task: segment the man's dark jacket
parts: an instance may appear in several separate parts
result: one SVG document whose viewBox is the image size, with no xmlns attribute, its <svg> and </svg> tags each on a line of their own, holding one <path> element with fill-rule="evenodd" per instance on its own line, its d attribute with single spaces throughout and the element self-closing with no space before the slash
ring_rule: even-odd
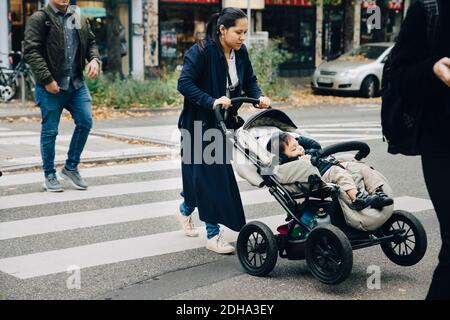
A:
<svg viewBox="0 0 450 320">
<path fill-rule="evenodd" d="M 65 48 L 64 41 L 64 31 L 59 18 L 55 12 L 48 5 L 43 9 L 47 14 L 41 11 L 36 11 L 28 20 L 26 25 L 25 34 L 24 56 L 31 68 L 36 81 L 40 85 L 44 86 L 54 81 L 61 79 L 63 70 L 65 56 L 64 52 Z M 79 64 L 79 70 L 84 70 L 86 62 L 99 57 L 94 35 L 89 25 L 84 18 L 80 17 L 80 23 L 81 29 L 77 29 L 79 38 L 79 45 L 77 55 L 77 60 Z M 50 25 L 46 25 L 46 21 L 50 21 Z"/>
<path fill-rule="evenodd" d="M 419 150 L 422 154 L 431 152 L 450 154 L 450 89 L 433 73 L 433 65 L 443 57 L 450 57 L 450 0 L 440 0 L 440 24 L 435 48 L 428 48 L 426 15 L 421 3 L 417 1 L 411 5 L 401 29 L 397 43 L 392 52 L 392 77 L 400 86 L 402 97 L 406 97 L 411 105 L 418 103 L 423 110 L 419 142 Z"/>
</svg>

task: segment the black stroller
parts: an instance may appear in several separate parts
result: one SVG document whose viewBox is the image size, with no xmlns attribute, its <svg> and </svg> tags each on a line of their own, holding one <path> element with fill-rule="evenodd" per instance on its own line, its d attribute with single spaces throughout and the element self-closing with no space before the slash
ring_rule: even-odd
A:
<svg viewBox="0 0 450 320">
<path fill-rule="evenodd" d="M 264 276 L 270 273 L 276 265 L 278 256 L 292 260 L 300 260 L 305 259 L 312 275 L 325 284 L 337 284 L 345 280 L 351 272 L 353 263 L 353 250 L 379 245 L 391 261 L 402 266 L 410 266 L 419 262 L 424 256 L 427 246 L 427 238 L 424 228 L 418 219 L 409 212 L 392 209 L 388 219 L 380 226 L 374 230 L 368 231 L 358 230 L 348 225 L 338 198 L 339 191 L 337 186 L 323 184 L 318 176 L 310 176 L 307 187 L 303 186 L 300 192 L 292 192 L 279 182 L 274 175 L 262 174 L 267 169 L 268 161 L 262 158 L 257 149 L 265 146 L 252 147 L 241 139 L 244 133 L 248 136 L 248 130 L 260 126 L 275 126 L 282 130 L 294 130 L 299 129 L 284 112 L 270 108 L 253 115 L 235 132 L 230 131 L 225 124 L 229 123 L 228 114 L 236 115 L 241 103 L 250 103 L 255 105 L 260 101 L 250 98 L 241 97 L 232 99 L 232 107 L 225 113 L 219 105 L 214 111 L 218 125 L 229 141 L 233 143 L 236 153 L 244 157 L 254 170 L 253 175 L 261 180 L 256 185 L 267 188 L 287 213 L 286 223 L 278 227 L 278 233 L 274 234 L 266 224 L 258 221 L 249 222 L 241 230 L 238 237 L 236 247 L 239 260 L 246 272 L 255 276 Z M 354 160 L 359 161 L 371 153 L 367 143 L 354 141 L 341 143 L 326 147 L 320 151 L 318 158 L 324 158 L 337 153 L 357 151 Z"/>
</svg>

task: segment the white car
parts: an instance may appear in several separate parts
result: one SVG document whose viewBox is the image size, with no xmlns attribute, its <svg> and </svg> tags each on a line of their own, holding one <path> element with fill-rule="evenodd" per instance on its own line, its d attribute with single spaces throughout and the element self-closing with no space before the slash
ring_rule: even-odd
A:
<svg viewBox="0 0 450 320">
<path fill-rule="evenodd" d="M 369 98 L 376 97 L 379 93 L 381 88 L 382 74 L 384 64 L 390 51 L 392 50 L 394 43 L 371 43 L 359 47 L 341 56 L 335 60 L 322 63 L 315 71 L 313 77 L 311 85 L 314 92 L 358 92 L 361 96 Z"/>
</svg>

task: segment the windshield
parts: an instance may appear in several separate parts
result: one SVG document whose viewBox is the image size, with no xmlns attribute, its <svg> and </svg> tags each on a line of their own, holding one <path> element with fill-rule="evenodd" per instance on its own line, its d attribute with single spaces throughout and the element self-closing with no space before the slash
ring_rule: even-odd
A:
<svg viewBox="0 0 450 320">
<path fill-rule="evenodd" d="M 363 61 L 376 60 L 389 48 L 386 46 L 363 45 L 341 56 L 338 60 L 351 61 Z"/>
</svg>

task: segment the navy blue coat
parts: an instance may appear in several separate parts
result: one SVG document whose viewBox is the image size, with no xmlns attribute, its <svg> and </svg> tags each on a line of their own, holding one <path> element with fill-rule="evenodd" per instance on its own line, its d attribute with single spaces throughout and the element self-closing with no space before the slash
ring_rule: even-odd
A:
<svg viewBox="0 0 450 320">
<path fill-rule="evenodd" d="M 209 223 L 220 223 L 238 232 L 245 224 L 245 217 L 238 187 L 231 164 L 225 162 L 208 164 L 203 161 L 199 164 L 194 164 L 194 151 L 187 156 L 186 149 L 194 150 L 194 139 L 201 145 L 202 153 L 209 143 L 203 141 L 202 136 L 194 136 L 194 122 L 199 121 L 203 132 L 208 129 L 217 128 L 213 110 L 214 100 L 226 95 L 227 69 L 226 59 L 223 52 L 216 43 L 210 40 L 205 40 L 202 47 L 198 42 L 185 53 L 183 68 L 178 81 L 178 89 L 185 98 L 183 109 L 178 122 L 179 129 L 183 129 L 190 134 L 191 139 L 181 139 L 183 192 L 186 204 L 191 207 L 197 207 L 202 221 Z M 235 53 L 237 73 L 239 80 L 239 86 L 236 90 L 235 96 L 243 95 L 255 98 L 262 96 L 246 49 L 244 45 Z M 223 150 L 230 149 L 223 138 Z"/>
</svg>

